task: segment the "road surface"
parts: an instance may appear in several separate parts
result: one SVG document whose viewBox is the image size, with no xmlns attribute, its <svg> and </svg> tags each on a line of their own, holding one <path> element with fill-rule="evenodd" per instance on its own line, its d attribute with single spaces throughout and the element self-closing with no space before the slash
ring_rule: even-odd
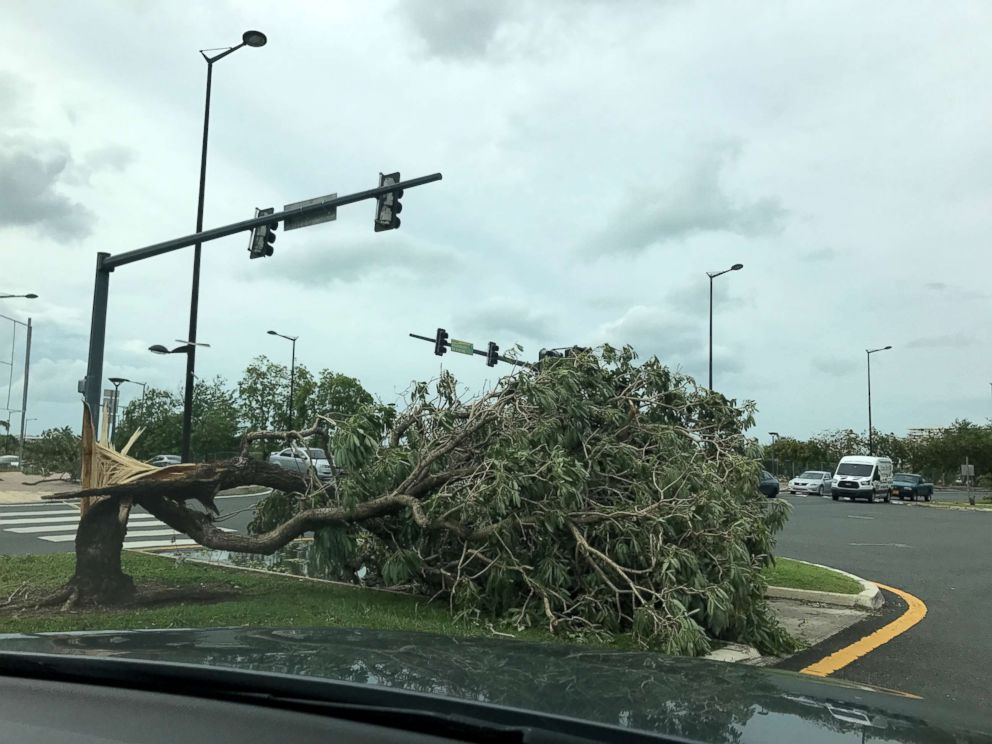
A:
<svg viewBox="0 0 992 744">
<path fill-rule="evenodd" d="M 0 554 L 42 554 L 74 551 L 74 540 L 79 518 L 78 501 L 63 501 L 0 506 Z M 194 541 L 175 531 L 140 508 L 135 508 L 130 516 L 127 534 L 124 543 L 125 548 L 140 549 L 194 545 Z M 220 495 L 216 502 L 221 513 L 218 527 L 245 532 L 253 513 L 255 503 L 262 497 L 258 494 L 242 495 Z"/>
<path fill-rule="evenodd" d="M 825 498 L 784 495 L 794 508 L 790 520 L 778 541 L 778 555 L 830 565 L 910 593 L 926 604 L 927 614 L 921 622 L 832 676 L 913 693 L 935 701 L 957 701 L 985 710 L 992 710 L 992 697 L 989 690 L 992 668 L 992 638 L 988 626 L 992 601 L 992 576 L 987 567 L 990 554 L 989 538 L 992 533 L 992 512 L 950 510 L 898 503 L 833 501 Z M 888 610 L 895 615 L 904 608 L 891 594 L 895 604 Z"/>
</svg>

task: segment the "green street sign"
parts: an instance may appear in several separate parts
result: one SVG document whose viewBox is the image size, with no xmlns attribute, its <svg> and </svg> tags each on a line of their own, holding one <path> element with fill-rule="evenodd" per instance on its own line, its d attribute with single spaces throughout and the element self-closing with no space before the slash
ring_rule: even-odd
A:
<svg viewBox="0 0 992 744">
<path fill-rule="evenodd" d="M 450 348 L 452 352 L 455 352 L 470 355 L 474 354 L 474 345 L 470 342 L 453 339 L 450 342 Z"/>
</svg>

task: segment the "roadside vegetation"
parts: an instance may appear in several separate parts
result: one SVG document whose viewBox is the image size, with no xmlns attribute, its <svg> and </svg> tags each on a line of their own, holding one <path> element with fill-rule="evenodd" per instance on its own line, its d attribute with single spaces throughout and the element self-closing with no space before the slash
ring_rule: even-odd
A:
<svg viewBox="0 0 992 744">
<path fill-rule="evenodd" d="M 787 558 L 777 558 L 775 564 L 766 568 L 764 574 L 769 586 L 774 586 L 793 589 L 809 590 L 849 594 L 861 593 L 862 588 L 859 583 L 844 575 L 834 571 Z"/>
</svg>

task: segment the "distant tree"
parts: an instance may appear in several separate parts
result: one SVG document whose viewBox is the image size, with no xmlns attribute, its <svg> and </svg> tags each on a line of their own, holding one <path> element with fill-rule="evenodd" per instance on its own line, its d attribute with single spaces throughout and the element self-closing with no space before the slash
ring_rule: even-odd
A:
<svg viewBox="0 0 992 744">
<path fill-rule="evenodd" d="M 191 449 L 195 460 L 213 460 L 233 457 L 238 447 L 242 432 L 239 422 L 241 412 L 237 395 L 234 390 L 227 387 L 224 379 L 218 376 L 211 382 L 198 384 L 194 389 L 192 417 Z"/>
<path fill-rule="evenodd" d="M 43 432 L 40 438 L 25 443 L 25 463 L 22 467 L 25 472 L 44 476 L 63 475 L 73 480 L 78 480 L 80 476 L 81 460 L 80 438 L 68 427 L 49 429 Z"/>
<path fill-rule="evenodd" d="M 238 385 L 238 396 L 240 403 L 242 423 L 247 430 L 262 430 L 283 429 L 280 425 L 284 423 L 289 385 L 289 369 L 284 365 L 278 364 L 261 355 L 252 360 L 246 368 Z"/>
<path fill-rule="evenodd" d="M 363 407 L 372 405 L 374 401 L 372 395 L 365 390 L 357 379 L 325 369 L 321 371 L 313 401 L 313 414 L 328 416 L 338 420 L 346 419 L 359 412 Z"/>
<path fill-rule="evenodd" d="M 115 447 L 120 450 L 137 429 L 143 427 L 144 431 L 129 454 L 137 459 L 146 460 L 158 454 L 176 454 L 180 452 L 182 424 L 182 401 L 178 395 L 163 389 L 148 387 L 142 397 L 131 401 L 120 415 L 116 426 L 114 440 Z"/>
</svg>

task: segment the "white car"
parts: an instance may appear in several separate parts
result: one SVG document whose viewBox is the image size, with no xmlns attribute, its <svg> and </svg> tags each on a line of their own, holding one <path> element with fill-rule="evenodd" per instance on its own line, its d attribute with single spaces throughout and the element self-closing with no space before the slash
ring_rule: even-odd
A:
<svg viewBox="0 0 992 744">
<path fill-rule="evenodd" d="M 20 460 L 18 455 L 4 455 L 0 457 L 0 469 L 18 470 L 20 467 Z"/>
<path fill-rule="evenodd" d="M 810 471 L 805 471 L 805 472 L 789 481 L 787 489 L 791 495 L 796 493 L 815 494 L 821 496 L 826 496 L 831 494 L 832 479 L 832 473 L 825 471 Z"/>
<path fill-rule="evenodd" d="M 317 448 L 291 447 L 270 455 L 268 461 L 285 469 L 306 475 L 312 468 L 316 474 L 317 478 L 323 481 L 330 481 L 333 477 L 333 471 L 328 458 L 323 449 Z"/>
</svg>

